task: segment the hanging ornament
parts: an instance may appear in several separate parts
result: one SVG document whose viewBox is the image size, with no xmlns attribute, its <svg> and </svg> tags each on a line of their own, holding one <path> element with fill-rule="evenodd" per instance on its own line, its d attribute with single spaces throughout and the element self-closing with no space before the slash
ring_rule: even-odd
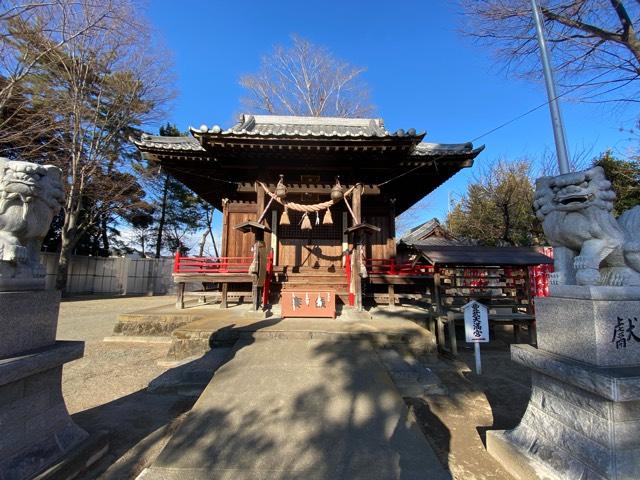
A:
<svg viewBox="0 0 640 480">
<path fill-rule="evenodd" d="M 311 230 L 312 228 L 312 226 L 309 218 L 308 213 L 305 212 L 303 215 L 301 223 L 301 230 Z"/>
<path fill-rule="evenodd" d="M 284 211 L 280 219 L 279 225 L 290 225 L 290 221 L 287 208 L 285 205 Z"/>
<path fill-rule="evenodd" d="M 277 184 L 275 193 L 278 198 L 282 200 L 286 199 L 287 189 L 283 181 L 283 176 L 284 175 L 280 174 L 280 178 Z"/>
<path fill-rule="evenodd" d="M 331 192 L 331 199 L 336 203 L 343 199 L 344 194 L 343 189 L 341 185 L 339 180 L 339 176 L 337 176 L 336 179 L 336 183 L 332 189 Z"/>
<path fill-rule="evenodd" d="M 315 225 L 318 226 L 320 225 L 319 212 L 316 212 L 316 216 Z"/>
<path fill-rule="evenodd" d="M 323 224 L 325 225 L 329 225 L 333 224 L 332 215 L 329 207 L 325 212 L 323 219 Z"/>
</svg>

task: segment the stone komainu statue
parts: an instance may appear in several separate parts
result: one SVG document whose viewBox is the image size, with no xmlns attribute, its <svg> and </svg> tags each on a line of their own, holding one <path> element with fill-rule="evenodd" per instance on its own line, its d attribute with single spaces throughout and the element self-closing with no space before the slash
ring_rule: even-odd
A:
<svg viewBox="0 0 640 480">
<path fill-rule="evenodd" d="M 617 220 L 612 213 L 615 194 L 601 167 L 595 167 L 588 170 L 551 177 L 543 177 L 537 180 L 534 207 L 538 218 L 542 223 L 546 237 L 554 249 L 554 263 L 555 271 L 550 282 L 557 285 L 587 285 L 640 286 L 640 206 L 626 211 Z"/>
<path fill-rule="evenodd" d="M 39 260 L 39 256 L 42 242 L 47 233 L 53 217 L 60 211 L 64 197 L 64 193 L 61 180 L 61 170 L 53 166 L 43 166 L 28 162 L 16 161 L 0 158 L 0 288 L 22 283 L 22 287 L 32 287 L 34 280 L 43 278 L 45 274 Z"/>
</svg>

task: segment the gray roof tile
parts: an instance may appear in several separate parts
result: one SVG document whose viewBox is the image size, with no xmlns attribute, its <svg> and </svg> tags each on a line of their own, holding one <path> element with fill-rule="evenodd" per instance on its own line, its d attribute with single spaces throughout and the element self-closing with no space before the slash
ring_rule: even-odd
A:
<svg viewBox="0 0 640 480">
<path fill-rule="evenodd" d="M 382 119 L 327 117 L 291 116 L 269 115 L 257 115 L 243 114 L 238 123 L 229 129 L 223 130 L 217 125 L 209 128 L 204 125 L 197 129 L 191 129 L 192 133 L 196 135 L 206 134 L 216 136 L 276 136 L 323 137 L 387 137 L 391 136 L 402 137 L 423 137 L 425 133 L 419 133 L 414 129 L 389 132 L 385 127 Z"/>
<path fill-rule="evenodd" d="M 205 151 L 198 140 L 196 138 L 189 136 L 160 136 L 143 134 L 140 140 L 130 139 L 137 147 L 144 147 L 148 149 L 174 150 L 185 151 Z"/>
</svg>

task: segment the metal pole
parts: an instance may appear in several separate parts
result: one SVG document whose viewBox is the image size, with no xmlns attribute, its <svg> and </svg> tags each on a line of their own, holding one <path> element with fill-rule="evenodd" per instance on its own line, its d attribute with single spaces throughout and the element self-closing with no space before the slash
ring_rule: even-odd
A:
<svg viewBox="0 0 640 480">
<path fill-rule="evenodd" d="M 569 173 L 570 170 L 564 128 L 559 104 L 556 92 L 552 68 L 551 67 L 550 57 L 543 29 L 540 10 L 536 0 L 531 0 L 537 35 L 542 61 L 552 123 L 558 160 L 560 174 Z"/>
<path fill-rule="evenodd" d="M 480 345 L 479 341 L 474 343 L 475 363 L 475 368 L 477 376 L 482 374 L 482 370 L 480 352 Z"/>
</svg>

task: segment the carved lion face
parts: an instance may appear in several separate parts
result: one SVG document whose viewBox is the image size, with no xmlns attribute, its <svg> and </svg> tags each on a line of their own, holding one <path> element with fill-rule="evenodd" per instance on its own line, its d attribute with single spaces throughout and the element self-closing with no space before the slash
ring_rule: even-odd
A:
<svg viewBox="0 0 640 480">
<path fill-rule="evenodd" d="M 612 211 L 615 194 L 611 188 L 611 183 L 606 179 L 604 171 L 600 166 L 588 170 L 560 175 L 555 177 L 542 177 L 536 181 L 536 193 L 534 205 L 538 218 L 543 220 L 546 215 L 552 211 L 570 212 L 583 210 L 589 207 L 593 207 L 608 211 Z"/>
<path fill-rule="evenodd" d="M 0 204 L 4 204 L 11 200 L 19 198 L 22 203 L 30 203 L 36 198 L 43 201 L 53 210 L 58 211 L 62 205 L 64 194 L 61 182 L 61 170 L 53 166 L 43 166 L 28 162 L 16 161 L 0 158 Z"/>
</svg>

